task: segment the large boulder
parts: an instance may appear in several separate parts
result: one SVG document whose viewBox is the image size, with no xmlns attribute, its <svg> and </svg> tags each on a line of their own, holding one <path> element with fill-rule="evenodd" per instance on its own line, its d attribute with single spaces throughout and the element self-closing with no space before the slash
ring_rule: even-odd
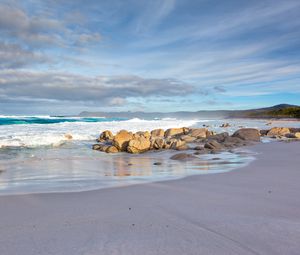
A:
<svg viewBox="0 0 300 255">
<path fill-rule="evenodd" d="M 135 153 L 133 154 L 140 153 L 141 153 L 149 150 L 151 145 L 150 140 L 143 136 L 138 136 L 140 137 L 135 137 L 131 140 L 129 142 L 127 147 L 127 151 L 130 153 Z"/>
<path fill-rule="evenodd" d="M 285 135 L 290 133 L 290 129 L 285 127 L 274 127 L 272 128 L 271 128 L 267 134 L 267 136 L 285 136 Z"/>
<path fill-rule="evenodd" d="M 180 135 L 185 133 L 185 128 L 171 128 L 166 130 L 164 135 L 166 138 L 171 137 L 176 135 Z"/>
<path fill-rule="evenodd" d="M 181 140 L 174 140 L 172 143 L 170 148 L 175 150 L 179 150 L 185 148 L 187 147 L 183 147 L 186 145 L 186 142 Z"/>
<path fill-rule="evenodd" d="M 126 151 L 129 141 L 133 138 L 133 134 L 132 133 L 125 130 L 121 130 L 115 135 L 113 141 L 113 145 L 120 151 Z"/>
<path fill-rule="evenodd" d="M 208 141 L 210 141 L 214 140 L 220 143 L 224 142 L 224 141 L 228 136 L 229 138 L 229 134 L 228 132 L 225 132 L 221 133 L 209 136 L 208 139 Z"/>
<path fill-rule="evenodd" d="M 154 129 L 156 130 L 152 130 L 151 133 L 151 137 L 164 137 L 165 132 L 164 131 L 163 129 Z"/>
<path fill-rule="evenodd" d="M 260 133 L 258 129 L 252 128 L 243 128 L 238 130 L 231 136 L 233 137 L 237 137 L 243 140 L 256 141 L 260 141 Z"/>
<path fill-rule="evenodd" d="M 208 133 L 208 129 L 206 128 L 193 128 L 189 130 L 188 135 L 192 137 L 199 138 L 206 138 L 208 134 L 206 133 Z"/>
<path fill-rule="evenodd" d="M 148 131 L 142 132 L 144 131 L 138 131 L 140 132 L 136 132 L 133 136 L 135 137 L 142 136 L 148 139 L 149 139 L 151 135 L 150 134 Z"/>
</svg>

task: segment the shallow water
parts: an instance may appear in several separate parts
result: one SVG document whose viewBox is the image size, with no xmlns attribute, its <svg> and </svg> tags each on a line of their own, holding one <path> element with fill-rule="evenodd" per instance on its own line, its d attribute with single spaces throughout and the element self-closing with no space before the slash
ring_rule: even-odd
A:
<svg viewBox="0 0 300 255">
<path fill-rule="evenodd" d="M 131 131 L 148 130 L 156 128 L 165 128 L 186 126 L 199 127 L 207 124 L 210 130 L 218 132 L 226 131 L 230 133 L 241 127 L 253 127 L 263 129 L 269 128 L 264 120 L 176 120 L 172 119 L 164 120 L 144 120 L 134 119 L 125 121 L 118 120 L 94 123 L 82 122 L 74 122 L 50 124 L 28 124 L 6 125 L 0 126 L 0 144 L 6 144 L 0 150 L 0 195 L 11 194 L 45 192 L 65 192 L 89 190 L 163 180 L 175 179 L 191 175 L 217 173 L 229 171 L 249 163 L 254 158 L 254 154 L 241 148 L 233 153 L 225 152 L 218 154 L 200 155 L 194 160 L 185 162 L 170 160 L 171 155 L 179 152 L 170 150 L 150 152 L 139 155 L 131 155 L 126 153 L 108 154 L 92 150 L 91 147 L 99 133 L 107 128 L 115 132 L 121 129 L 126 129 Z M 272 126 L 291 126 L 300 127 L 299 122 L 275 122 Z M 65 132 L 73 135 L 73 141 L 68 141 L 64 136 Z M 223 122 L 229 122 L 232 126 L 228 128 L 219 128 Z M 155 165 L 156 161 L 162 165 Z"/>
</svg>

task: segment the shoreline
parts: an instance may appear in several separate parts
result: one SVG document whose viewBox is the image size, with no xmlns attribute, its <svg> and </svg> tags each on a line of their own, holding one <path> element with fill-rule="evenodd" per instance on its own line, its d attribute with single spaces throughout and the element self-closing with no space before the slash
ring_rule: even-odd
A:
<svg viewBox="0 0 300 255">
<path fill-rule="evenodd" d="M 1 209 L 0 214 L 0 254 L 142 254 L 281 254 L 297 254 L 300 248 L 300 214 L 299 185 L 300 173 L 299 142 L 288 143 L 279 142 L 255 145 L 256 159 L 246 166 L 226 173 L 192 176 L 174 180 L 80 192 L 0 196 Z"/>
</svg>

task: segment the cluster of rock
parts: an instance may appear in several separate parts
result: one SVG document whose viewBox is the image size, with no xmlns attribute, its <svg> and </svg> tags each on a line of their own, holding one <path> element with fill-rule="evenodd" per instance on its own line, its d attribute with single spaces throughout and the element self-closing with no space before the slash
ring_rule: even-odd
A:
<svg viewBox="0 0 300 255">
<path fill-rule="evenodd" d="M 299 139 L 300 137 L 300 128 L 296 128 L 278 127 L 273 127 L 273 128 L 266 130 L 260 130 L 261 137 L 262 136 L 267 136 L 271 138 L 275 138 L 280 139 L 284 138 Z"/>
<path fill-rule="evenodd" d="M 151 150 L 158 150 L 167 149 L 182 150 L 193 149 L 198 151 L 194 154 L 211 153 L 228 148 L 232 148 L 249 144 L 250 141 L 260 141 L 260 134 L 259 130 L 250 128 L 245 128 L 237 130 L 231 137 L 227 132 L 216 134 L 206 128 L 172 128 L 165 131 L 162 129 L 156 129 L 151 131 L 139 132 L 134 133 L 123 130 L 120 131 L 114 136 L 111 131 L 107 130 L 101 133 L 100 137 L 97 139 L 98 144 L 93 145 L 93 149 L 109 153 L 125 152 L 132 153 L 142 153 Z"/>
</svg>

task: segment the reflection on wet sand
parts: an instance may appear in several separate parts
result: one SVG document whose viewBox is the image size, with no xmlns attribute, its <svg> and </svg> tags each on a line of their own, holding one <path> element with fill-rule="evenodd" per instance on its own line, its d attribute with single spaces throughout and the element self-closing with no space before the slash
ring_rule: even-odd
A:
<svg viewBox="0 0 300 255">
<path fill-rule="evenodd" d="M 195 159 L 188 161 L 184 161 L 170 160 L 170 157 L 179 152 L 173 151 L 152 152 L 138 155 L 120 154 L 110 155 L 92 151 L 88 148 L 84 151 L 66 147 L 65 151 L 61 148 L 57 149 L 34 150 L 30 150 L 26 153 L 19 154 L 13 151 L 11 157 L 2 161 L 0 176 L 0 194 L 7 194 L 33 192 L 56 192 L 75 191 L 117 186 L 161 180 L 173 179 L 195 174 L 217 173 L 231 170 L 238 165 L 246 164 L 253 158 L 248 153 L 239 151 L 232 153 L 226 152 L 218 154 L 199 155 Z"/>
</svg>

